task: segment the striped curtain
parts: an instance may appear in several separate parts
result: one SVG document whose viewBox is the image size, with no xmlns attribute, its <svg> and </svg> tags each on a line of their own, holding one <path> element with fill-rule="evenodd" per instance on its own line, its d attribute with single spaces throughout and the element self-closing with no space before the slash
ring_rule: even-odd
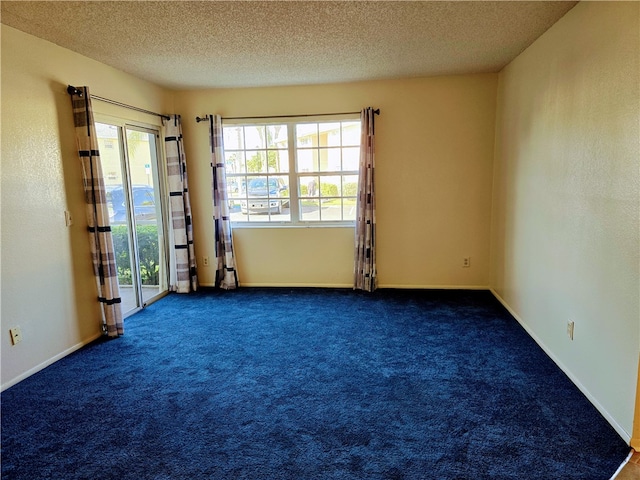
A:
<svg viewBox="0 0 640 480">
<path fill-rule="evenodd" d="M 361 115 L 361 137 L 359 171 L 355 241 L 354 289 L 372 292 L 377 288 L 376 257 L 375 248 L 375 233 L 376 227 L 375 206 L 374 169 L 375 164 L 374 133 L 374 117 L 376 112 L 370 107 L 362 110 Z"/>
<path fill-rule="evenodd" d="M 116 337 L 122 335 L 124 331 L 115 257 L 101 164 L 89 90 L 86 86 L 80 88 L 71 95 L 77 145 L 82 168 L 86 205 L 87 221 L 94 272 L 98 291 L 98 300 L 101 306 L 103 321 L 103 327 L 109 337 Z"/>
<path fill-rule="evenodd" d="M 170 268 L 170 290 L 179 293 L 187 293 L 197 290 L 198 284 L 194 247 L 190 197 L 188 188 L 186 159 L 184 153 L 181 120 L 180 115 L 174 115 L 168 120 L 164 120 L 165 126 L 165 148 L 167 163 L 167 176 L 169 187 L 169 197 L 171 221 L 170 237 L 172 245 Z"/>
<path fill-rule="evenodd" d="M 211 164 L 212 175 L 213 214 L 214 222 L 216 269 L 215 287 L 227 290 L 238 288 L 238 280 L 233 245 L 227 193 L 225 163 L 223 147 L 222 124 L 220 115 L 209 115 L 210 121 L 210 143 L 212 158 Z"/>
</svg>

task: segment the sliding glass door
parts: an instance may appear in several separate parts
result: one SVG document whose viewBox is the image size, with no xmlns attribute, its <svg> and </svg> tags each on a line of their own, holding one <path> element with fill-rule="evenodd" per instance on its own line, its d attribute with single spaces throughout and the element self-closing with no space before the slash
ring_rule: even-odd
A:
<svg viewBox="0 0 640 480">
<path fill-rule="evenodd" d="M 151 129 L 128 125 L 116 125 L 108 123 L 96 123 L 101 158 L 118 272 L 123 314 L 131 314 L 168 291 L 167 275 L 166 234 L 162 203 L 161 180 L 159 165 L 159 132 Z"/>
</svg>

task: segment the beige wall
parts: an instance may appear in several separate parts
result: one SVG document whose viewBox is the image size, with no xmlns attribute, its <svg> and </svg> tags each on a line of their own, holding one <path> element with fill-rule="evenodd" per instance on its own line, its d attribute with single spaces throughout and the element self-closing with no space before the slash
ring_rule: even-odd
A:
<svg viewBox="0 0 640 480">
<path fill-rule="evenodd" d="M 638 2 L 581 2 L 499 74 L 492 242 L 492 286 L 530 332 L 590 398 L 624 438 L 631 438 L 640 341 L 639 210 L 640 27 Z M 575 341 L 567 339 L 566 324 L 569 319 L 575 321 Z"/>
<path fill-rule="evenodd" d="M 207 125 L 195 123 L 195 117 L 217 112 L 223 116 L 250 116 L 359 111 L 364 105 L 380 108 L 382 113 L 376 120 L 376 162 L 378 242 L 377 256 L 380 287 L 487 287 L 489 280 L 489 253 L 492 169 L 497 75 L 488 74 L 316 86 L 190 91 L 178 92 L 175 97 L 176 110 L 182 115 L 194 215 L 196 251 L 198 258 L 200 282 L 211 285 L 214 281 L 213 269 L 202 265 L 202 256 L 213 257 L 213 232 L 211 223 L 210 162 Z M 353 228 L 239 228 L 233 231 L 242 285 L 292 285 L 351 286 L 353 275 Z M 462 258 L 471 256 L 471 268 L 462 268 Z"/>
<path fill-rule="evenodd" d="M 77 157 L 70 100 L 66 92 L 66 84 L 89 85 L 94 94 L 157 111 L 171 111 L 171 97 L 159 88 L 72 52 L 3 25 L 1 29 L 2 40 L 1 79 L 2 172 L 1 187 L 1 283 L 2 287 L 0 343 L 1 357 L 1 381 L 3 389 L 101 334 L 95 282 L 92 277 L 79 161 Z M 133 112 L 94 102 L 96 112 L 129 115 Z M 21 326 L 23 342 L 12 347 L 8 332 L 12 326 Z M 64 210 L 70 210 L 75 221 L 71 227 L 65 227 Z M 134 114 L 134 119 L 157 123 L 152 116 Z"/>
</svg>

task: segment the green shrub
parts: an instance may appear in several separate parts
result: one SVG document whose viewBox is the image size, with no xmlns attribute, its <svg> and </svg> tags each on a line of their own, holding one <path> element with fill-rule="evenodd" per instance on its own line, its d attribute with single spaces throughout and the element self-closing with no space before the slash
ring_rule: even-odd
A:
<svg viewBox="0 0 640 480">
<path fill-rule="evenodd" d="M 338 196 L 338 188 L 336 184 L 321 183 L 321 187 L 320 191 L 322 197 L 334 197 Z"/>
<path fill-rule="evenodd" d="M 158 236 L 157 225 L 137 225 L 137 231 L 141 279 L 143 285 L 159 285 L 159 266 L 158 261 L 159 255 Z M 129 248 L 128 227 L 125 225 L 115 225 L 111 227 L 116 260 L 116 265 L 118 276 L 119 285 L 132 285 L 131 258 Z"/>
<path fill-rule="evenodd" d="M 130 258 L 129 252 L 128 229 L 127 225 L 113 225 L 111 228 L 115 255 L 116 265 L 118 277 L 118 281 L 120 285 L 132 285 Z"/>
<path fill-rule="evenodd" d="M 346 196 L 357 196 L 357 190 L 358 186 L 356 182 L 348 182 L 350 183 L 345 183 L 343 187 L 343 195 Z"/>
<path fill-rule="evenodd" d="M 143 285 L 159 285 L 159 266 L 158 261 L 159 257 L 158 234 L 157 225 L 139 225 L 137 229 L 140 268 L 140 272 Z"/>
</svg>

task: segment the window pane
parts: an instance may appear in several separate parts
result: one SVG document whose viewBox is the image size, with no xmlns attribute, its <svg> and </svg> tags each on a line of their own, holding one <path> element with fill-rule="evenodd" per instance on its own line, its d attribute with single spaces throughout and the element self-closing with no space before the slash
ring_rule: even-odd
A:
<svg viewBox="0 0 640 480">
<path fill-rule="evenodd" d="M 318 124 L 313 123 L 311 124 L 300 124 L 296 125 L 296 143 L 297 147 L 318 147 Z"/>
<path fill-rule="evenodd" d="M 350 196 L 357 197 L 358 179 L 358 175 L 346 175 L 342 177 L 343 186 L 342 193 L 345 196 Z"/>
<path fill-rule="evenodd" d="M 274 197 L 288 199 L 289 197 L 289 180 L 288 176 L 272 176 L 268 178 L 269 184 L 269 196 Z"/>
<path fill-rule="evenodd" d="M 321 208 L 320 213 L 321 217 L 321 221 L 338 221 L 342 220 L 342 203 L 340 198 L 330 198 L 332 199 L 322 200 L 321 203 Z"/>
<path fill-rule="evenodd" d="M 231 152 L 225 151 L 225 159 L 226 169 L 227 173 L 231 174 L 240 173 L 244 173 L 245 171 L 244 152 L 240 151 L 236 152 Z"/>
<path fill-rule="evenodd" d="M 265 151 L 247 151 L 246 153 L 247 161 L 246 159 L 247 171 L 250 173 L 267 173 L 267 156 Z"/>
<path fill-rule="evenodd" d="M 318 197 L 319 193 L 319 177 L 315 176 L 305 176 L 299 178 L 298 195 L 302 197 Z"/>
<path fill-rule="evenodd" d="M 300 206 L 299 208 L 301 220 L 306 221 L 316 221 L 320 219 L 319 206 L 319 200 L 304 199 L 299 202 Z"/>
<path fill-rule="evenodd" d="M 244 148 L 243 135 L 243 126 L 230 126 L 228 127 L 223 127 L 223 143 L 226 149 L 233 150 L 238 150 Z"/>
<path fill-rule="evenodd" d="M 342 146 L 358 146 L 359 148 L 360 142 L 361 129 L 359 120 L 354 122 L 342 122 Z"/>
<path fill-rule="evenodd" d="M 326 172 L 331 171 L 333 172 L 341 170 L 341 148 L 327 148 L 320 150 L 320 171 Z"/>
<path fill-rule="evenodd" d="M 359 155 L 360 151 L 359 147 L 350 147 L 342 149 L 342 169 L 348 171 L 358 171 L 359 167 Z"/>
<path fill-rule="evenodd" d="M 249 126 L 245 127 L 244 136 L 245 134 L 245 149 L 262 149 L 266 148 L 265 125 L 259 126 Z"/>
<path fill-rule="evenodd" d="M 266 217 L 261 213 L 254 213 L 252 212 L 248 214 L 248 218 L 249 222 L 262 222 L 268 220 L 268 217 L 264 218 Z"/>
<path fill-rule="evenodd" d="M 318 158 L 318 150 L 312 149 L 306 149 L 302 150 L 297 150 L 297 172 L 301 173 L 308 172 L 315 172 L 319 171 Z"/>
<path fill-rule="evenodd" d="M 274 222 L 290 222 L 291 220 L 291 216 L 290 211 L 288 207 L 283 207 L 281 213 L 271 213 L 270 216 L 270 220 Z"/>
<path fill-rule="evenodd" d="M 356 198 L 352 197 L 348 197 L 343 199 L 343 220 L 356 220 Z"/>
<path fill-rule="evenodd" d="M 319 123 L 319 146 L 323 147 L 330 146 L 340 146 L 340 140 L 341 134 L 340 123 Z"/>
<path fill-rule="evenodd" d="M 289 156 L 287 150 L 267 150 L 268 162 L 268 171 L 271 173 L 285 173 L 289 171 Z"/>
<path fill-rule="evenodd" d="M 320 176 L 320 195 L 323 197 L 336 197 L 341 195 L 341 176 Z"/>
<path fill-rule="evenodd" d="M 265 175 L 263 176 L 247 176 L 246 193 L 249 196 L 260 196 L 267 197 L 267 176 Z"/>
<path fill-rule="evenodd" d="M 241 212 L 241 206 L 239 201 L 235 201 L 231 200 L 229 203 L 229 207 L 230 217 L 232 222 L 236 222 L 247 221 L 248 219 L 247 215 L 246 215 Z"/>
<path fill-rule="evenodd" d="M 287 125 L 266 125 L 267 141 L 267 148 L 279 148 L 286 149 L 288 148 L 287 129 Z"/>
<path fill-rule="evenodd" d="M 229 198 L 237 199 L 245 197 L 244 187 L 246 182 L 244 177 L 238 176 L 227 176 L 227 190 Z"/>
</svg>

